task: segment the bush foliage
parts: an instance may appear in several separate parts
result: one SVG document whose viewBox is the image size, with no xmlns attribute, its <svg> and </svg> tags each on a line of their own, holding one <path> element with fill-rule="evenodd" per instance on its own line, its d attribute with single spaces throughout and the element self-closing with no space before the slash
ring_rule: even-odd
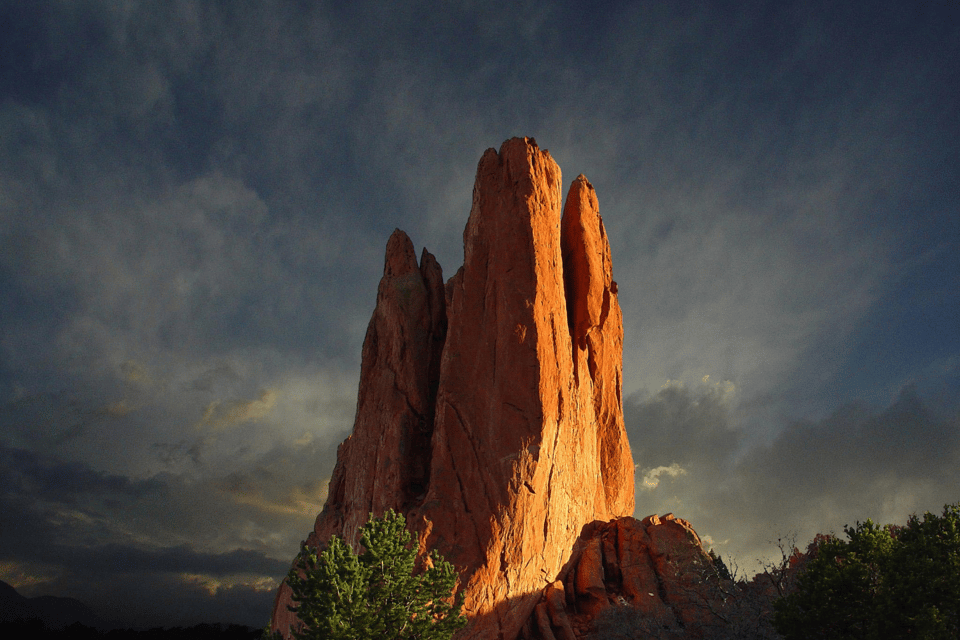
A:
<svg viewBox="0 0 960 640">
<path fill-rule="evenodd" d="M 844 529 L 847 539 L 819 535 L 808 551 L 809 557 L 792 593 L 775 603 L 774 625 L 787 640 L 824 638 L 861 639 L 915 638 L 929 640 L 960 638 L 960 507 L 960 503 L 945 506 L 941 516 L 929 513 L 911 517 L 905 526 L 878 526 L 869 520 Z"/>
</svg>

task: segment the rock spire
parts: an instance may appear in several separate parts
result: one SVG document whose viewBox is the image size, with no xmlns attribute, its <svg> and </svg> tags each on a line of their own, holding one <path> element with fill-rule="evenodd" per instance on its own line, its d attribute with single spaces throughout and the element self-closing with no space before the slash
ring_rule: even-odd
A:
<svg viewBox="0 0 960 640">
<path fill-rule="evenodd" d="M 444 284 L 440 267 L 425 249 L 418 263 L 411 240 L 399 229 L 389 239 L 376 307 L 364 340 L 356 420 L 352 435 L 340 445 L 327 501 L 307 542 L 322 547 L 333 533 L 355 543 L 359 525 L 390 508 L 404 513 L 423 550 L 436 548 L 459 569 L 469 624 L 457 637 L 516 639 L 550 586 L 567 576 L 598 524 L 633 514 L 634 467 L 621 414 L 622 320 L 612 273 L 610 250 L 593 187 L 583 175 L 574 180 L 561 207 L 561 169 L 532 138 L 515 138 L 485 152 L 478 165 L 471 212 L 464 233 L 464 265 Z M 271 625 L 284 632 L 295 622 L 288 610 L 289 592 L 284 585 L 278 594 Z"/>
</svg>

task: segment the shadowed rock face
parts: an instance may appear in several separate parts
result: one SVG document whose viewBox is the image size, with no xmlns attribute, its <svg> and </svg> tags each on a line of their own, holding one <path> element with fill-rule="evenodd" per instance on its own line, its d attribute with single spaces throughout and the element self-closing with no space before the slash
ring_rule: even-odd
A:
<svg viewBox="0 0 960 640">
<path fill-rule="evenodd" d="M 514 138 L 483 154 L 478 167 L 471 212 L 464 233 L 464 265 L 444 286 L 439 265 L 425 250 L 418 265 L 410 239 L 398 229 L 390 238 L 375 310 L 364 341 L 357 414 L 353 433 L 340 447 L 327 502 L 307 542 L 323 546 L 333 533 L 356 543 L 357 530 L 370 516 L 392 508 L 404 513 L 423 550 L 436 548 L 459 569 L 470 623 L 458 638 L 516 638 L 540 601 L 580 551 L 577 542 L 586 525 L 631 514 L 634 506 L 634 468 L 623 424 L 621 400 L 622 324 L 607 240 L 593 187 L 582 175 L 575 180 L 561 210 L 561 173 L 554 160 L 530 138 Z M 285 632 L 295 619 L 287 610 L 289 592 L 284 585 L 278 593 L 272 626 Z M 554 592 L 553 609 L 563 605 Z"/>
<path fill-rule="evenodd" d="M 562 637 L 588 637 L 596 617 L 613 608 L 630 606 L 649 627 L 652 637 L 685 638 L 701 638 L 708 629 L 715 630 L 722 622 L 712 613 L 720 608 L 709 599 L 717 594 L 704 585 L 704 576 L 708 575 L 714 561 L 703 551 L 699 537 L 688 522 L 668 514 L 661 517 L 649 516 L 642 521 L 629 517 L 594 523 L 582 536 L 579 544 L 580 552 L 563 577 L 545 591 L 536 615 L 528 621 L 523 636 L 551 640 Z M 561 594 L 557 603 L 551 606 L 551 594 Z"/>
</svg>

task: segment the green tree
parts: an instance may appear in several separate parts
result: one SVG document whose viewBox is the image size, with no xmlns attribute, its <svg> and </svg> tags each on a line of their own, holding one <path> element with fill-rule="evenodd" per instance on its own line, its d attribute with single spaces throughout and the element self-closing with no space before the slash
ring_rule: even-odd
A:
<svg viewBox="0 0 960 640">
<path fill-rule="evenodd" d="M 457 581 L 457 571 L 434 550 L 424 571 L 416 572 L 416 550 L 412 548 L 404 517 L 390 510 L 380 519 L 372 519 L 361 528 L 360 541 L 365 551 L 358 556 L 340 537 L 334 536 L 322 553 L 304 545 L 287 578 L 295 604 L 289 609 L 297 614 L 302 626 L 291 631 L 297 640 L 343 639 L 412 640 L 447 640 L 467 622 L 461 615 L 462 596 L 452 597 Z"/>
<path fill-rule="evenodd" d="M 914 515 L 898 533 L 898 544 L 892 555 L 888 571 L 888 591 L 884 605 L 885 613 L 881 620 L 881 637 L 905 637 L 931 639 L 960 638 L 960 503 L 945 506 L 941 516 L 925 512 L 922 518 Z"/>
<path fill-rule="evenodd" d="M 774 625 L 788 640 L 814 638 L 876 638 L 875 603 L 882 587 L 882 568 L 886 563 L 894 542 L 889 529 L 868 521 L 844 529 L 849 541 L 824 536 L 812 550 L 804 572 L 797 578 L 796 591 L 775 603 Z"/>
<path fill-rule="evenodd" d="M 832 536 L 818 536 L 808 551 L 809 557 L 793 591 L 775 603 L 774 626 L 787 639 L 859 639 L 918 638 L 936 640 L 958 637 L 958 610 L 960 606 L 960 506 L 946 505 L 942 516 L 926 513 L 922 519 L 913 515 L 906 526 L 879 526 L 869 521 L 845 528 L 846 541 Z"/>
</svg>

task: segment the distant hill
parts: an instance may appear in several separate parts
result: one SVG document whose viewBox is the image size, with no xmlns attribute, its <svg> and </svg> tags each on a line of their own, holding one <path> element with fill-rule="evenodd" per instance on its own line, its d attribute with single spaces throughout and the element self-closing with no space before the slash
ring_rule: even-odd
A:
<svg viewBox="0 0 960 640">
<path fill-rule="evenodd" d="M 42 621 L 47 628 L 60 629 L 76 622 L 89 626 L 100 626 L 101 622 L 94 612 L 84 603 L 74 598 L 47 596 L 28 598 L 18 593 L 15 588 L 0 580 L 0 622 L 37 619 Z"/>
</svg>

